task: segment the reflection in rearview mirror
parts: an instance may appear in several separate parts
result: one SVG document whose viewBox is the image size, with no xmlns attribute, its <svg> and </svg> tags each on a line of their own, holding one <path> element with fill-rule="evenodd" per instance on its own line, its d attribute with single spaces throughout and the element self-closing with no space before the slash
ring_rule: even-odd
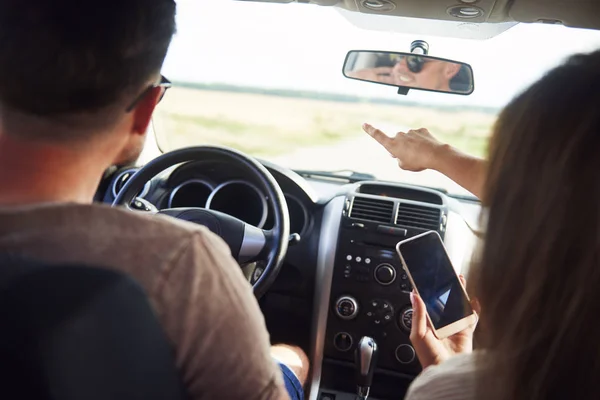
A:
<svg viewBox="0 0 600 400">
<path fill-rule="evenodd" d="M 354 79 L 399 87 L 465 95 L 471 94 L 474 89 L 474 80 L 471 66 L 465 63 L 412 53 L 407 53 L 372 51 L 350 51 L 346 57 L 343 70 L 344 76 Z"/>
</svg>

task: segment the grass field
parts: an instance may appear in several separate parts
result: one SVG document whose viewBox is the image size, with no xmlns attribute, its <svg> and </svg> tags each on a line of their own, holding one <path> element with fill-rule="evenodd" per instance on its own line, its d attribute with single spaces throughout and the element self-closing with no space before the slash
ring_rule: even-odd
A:
<svg viewBox="0 0 600 400">
<path fill-rule="evenodd" d="M 334 150 L 337 144 L 355 139 L 364 134 L 361 129 L 362 123 L 383 124 L 401 129 L 426 127 L 441 140 L 449 143 L 469 153 L 481 156 L 485 155 L 489 134 L 496 115 L 492 113 L 468 110 L 461 111 L 409 106 L 352 102 L 343 102 L 284 97 L 269 95 L 202 90 L 176 87 L 169 91 L 155 113 L 154 124 L 161 147 L 165 150 L 200 144 L 218 144 L 233 147 L 258 157 L 266 157 L 285 154 L 306 148 L 327 146 Z"/>
</svg>

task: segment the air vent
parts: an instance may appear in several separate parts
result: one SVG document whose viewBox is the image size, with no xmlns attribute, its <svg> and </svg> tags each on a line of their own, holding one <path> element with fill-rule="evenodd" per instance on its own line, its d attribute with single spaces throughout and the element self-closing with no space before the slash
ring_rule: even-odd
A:
<svg viewBox="0 0 600 400">
<path fill-rule="evenodd" d="M 356 219 L 361 219 L 384 223 L 390 223 L 393 217 L 394 202 L 385 200 L 379 200 L 363 197 L 354 197 L 349 216 Z"/>
<path fill-rule="evenodd" d="M 358 189 L 360 193 L 369 194 L 388 197 L 413 201 L 438 205 L 444 205 L 441 194 L 430 190 L 423 190 L 419 188 L 413 188 L 399 185 L 381 184 L 362 184 Z"/>
<path fill-rule="evenodd" d="M 395 223 L 399 225 L 418 228 L 428 230 L 433 230 L 438 231 L 440 227 L 441 210 L 434 208 L 404 203 L 400 203 Z"/>
<path fill-rule="evenodd" d="M 127 182 L 131 176 L 135 173 L 135 169 L 130 171 L 126 171 L 119 175 L 115 182 L 114 189 L 115 189 L 115 193 L 118 194 Z"/>
<path fill-rule="evenodd" d="M 137 169 L 128 169 L 119 173 L 113 182 L 112 191 L 113 197 L 116 198 L 119 193 L 128 181 L 137 171 Z M 144 197 L 148 193 L 150 186 L 150 182 L 147 182 L 142 190 L 138 195 L 138 197 Z"/>
</svg>

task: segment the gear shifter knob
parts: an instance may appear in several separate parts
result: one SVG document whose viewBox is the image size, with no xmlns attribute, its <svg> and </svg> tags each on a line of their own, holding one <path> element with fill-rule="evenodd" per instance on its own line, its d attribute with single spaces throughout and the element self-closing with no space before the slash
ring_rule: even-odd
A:
<svg viewBox="0 0 600 400">
<path fill-rule="evenodd" d="M 358 344 L 355 355 L 356 376 L 357 388 L 357 394 L 359 399 L 366 400 L 369 394 L 369 391 L 372 384 L 373 375 L 377 360 L 377 344 L 373 338 L 365 336 L 361 338 Z"/>
</svg>

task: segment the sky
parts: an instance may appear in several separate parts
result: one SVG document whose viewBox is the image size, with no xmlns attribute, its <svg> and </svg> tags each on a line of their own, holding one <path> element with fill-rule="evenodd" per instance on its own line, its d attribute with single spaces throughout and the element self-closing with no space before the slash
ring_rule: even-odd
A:
<svg viewBox="0 0 600 400">
<path fill-rule="evenodd" d="M 302 4 L 275 4 L 233 1 L 178 0 L 178 29 L 162 71 L 170 80 L 207 83 L 224 83 L 256 87 L 310 90 L 380 98 L 397 98 L 396 90 L 391 87 L 355 81 L 343 77 L 341 70 L 346 53 L 352 49 L 373 50 L 410 51 L 410 42 L 417 39 L 426 40 L 430 46 L 430 55 L 466 62 L 472 65 L 475 78 L 475 92 L 469 96 L 410 91 L 406 100 L 433 103 L 500 107 L 547 71 L 573 53 L 600 49 L 600 31 L 586 30 L 539 24 L 519 24 L 491 39 L 479 40 L 431 36 L 362 29 L 353 25 L 336 8 Z M 379 17 L 373 17 L 375 25 Z"/>
</svg>

